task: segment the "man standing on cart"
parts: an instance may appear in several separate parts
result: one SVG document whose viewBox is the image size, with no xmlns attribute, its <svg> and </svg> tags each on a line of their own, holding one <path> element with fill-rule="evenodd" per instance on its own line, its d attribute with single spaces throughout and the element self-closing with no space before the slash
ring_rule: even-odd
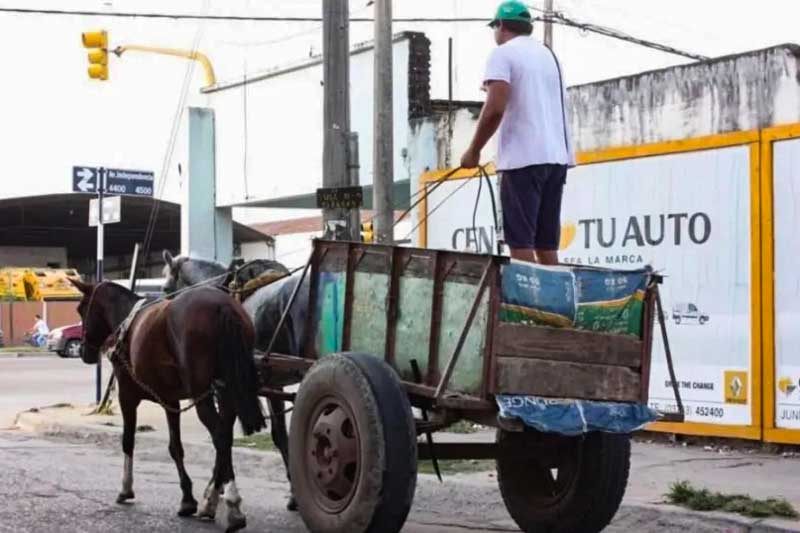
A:
<svg viewBox="0 0 800 533">
<path fill-rule="evenodd" d="M 484 89 L 487 95 L 472 142 L 460 161 L 463 168 L 473 168 L 479 166 L 481 150 L 499 128 L 496 166 L 500 175 L 500 193 L 502 205 L 504 239 L 514 259 L 545 264 L 557 264 L 560 239 L 560 218 L 562 194 L 568 168 L 574 165 L 574 156 L 567 126 L 565 91 L 560 65 L 554 53 L 532 37 L 532 17 L 526 5 L 516 0 L 501 2 L 490 25 L 494 30 L 494 37 L 498 46 L 489 57 L 484 78 Z"/>
</svg>

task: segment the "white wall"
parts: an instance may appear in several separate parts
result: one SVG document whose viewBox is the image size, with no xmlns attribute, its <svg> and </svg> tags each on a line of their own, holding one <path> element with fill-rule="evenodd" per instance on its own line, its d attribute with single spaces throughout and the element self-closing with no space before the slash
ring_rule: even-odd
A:
<svg viewBox="0 0 800 533">
<path fill-rule="evenodd" d="M 242 243 L 240 246 L 240 256 L 246 261 L 261 259 L 274 259 L 275 253 L 274 247 L 268 243 L 263 241 L 258 242 Z"/>
<path fill-rule="evenodd" d="M 322 183 L 323 102 L 322 65 L 319 60 L 309 60 L 305 65 L 289 72 L 209 94 L 210 104 L 216 112 L 218 142 L 217 147 L 218 205 L 230 205 L 313 193 Z M 351 56 L 351 130 L 359 133 L 360 184 L 372 184 L 373 74 L 374 51 L 370 48 Z M 409 47 L 408 39 L 394 43 L 394 154 L 396 179 L 406 179 L 402 153 L 409 135 L 408 120 L 408 69 Z"/>
</svg>

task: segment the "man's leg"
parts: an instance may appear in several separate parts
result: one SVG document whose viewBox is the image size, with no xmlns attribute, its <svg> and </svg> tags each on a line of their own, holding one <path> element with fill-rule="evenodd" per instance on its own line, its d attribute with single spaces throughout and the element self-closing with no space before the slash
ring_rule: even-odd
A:
<svg viewBox="0 0 800 533">
<path fill-rule="evenodd" d="M 510 248 L 510 255 L 512 259 L 529 262 L 535 262 L 537 261 L 535 249 L 531 248 Z"/>
<path fill-rule="evenodd" d="M 536 232 L 537 213 L 540 206 L 540 197 L 539 184 L 533 175 L 534 167 L 526 167 L 503 172 L 500 194 L 502 203 L 503 229 L 505 241 L 509 248 L 512 259 L 530 262 L 536 262 L 534 239 Z"/>
<path fill-rule="evenodd" d="M 558 256 L 558 250 L 542 250 L 536 249 L 535 254 L 536 262 L 540 264 L 547 265 L 557 265 L 559 261 Z"/>
<path fill-rule="evenodd" d="M 567 167 L 559 165 L 547 165 L 548 175 L 541 188 L 541 202 L 536 225 L 537 229 L 535 241 L 535 256 L 538 263 L 546 265 L 555 265 L 559 263 L 558 254 L 560 244 L 561 214 L 561 206 L 564 186 L 566 178 Z"/>
</svg>

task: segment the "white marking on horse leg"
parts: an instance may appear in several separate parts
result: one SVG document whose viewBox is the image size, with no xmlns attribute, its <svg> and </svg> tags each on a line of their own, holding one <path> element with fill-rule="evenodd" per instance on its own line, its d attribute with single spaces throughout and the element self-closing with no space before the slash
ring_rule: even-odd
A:
<svg viewBox="0 0 800 533">
<path fill-rule="evenodd" d="M 224 486 L 224 499 L 228 507 L 228 526 L 227 531 L 235 531 L 246 526 L 246 518 L 240 507 L 242 500 L 234 479 Z"/>
<path fill-rule="evenodd" d="M 224 485 L 224 498 L 226 502 L 229 506 L 234 506 L 238 507 L 242 500 L 239 493 L 238 489 L 234 480 L 233 480 Z"/>
<path fill-rule="evenodd" d="M 204 492 L 203 500 L 198 513 L 201 518 L 215 518 L 220 496 L 219 492 L 215 487 L 214 478 L 209 483 Z"/>
<path fill-rule="evenodd" d="M 131 493 L 133 488 L 133 458 L 126 454 L 124 461 L 124 467 L 122 483 L 122 493 L 127 494 Z"/>
</svg>

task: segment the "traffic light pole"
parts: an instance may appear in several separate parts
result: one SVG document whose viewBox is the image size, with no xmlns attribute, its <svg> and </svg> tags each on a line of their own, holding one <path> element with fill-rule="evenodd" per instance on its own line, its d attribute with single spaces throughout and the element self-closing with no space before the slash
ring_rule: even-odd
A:
<svg viewBox="0 0 800 533">
<path fill-rule="evenodd" d="M 100 284 L 103 280 L 104 237 L 103 210 L 103 202 L 106 182 L 105 177 L 106 171 L 104 167 L 98 168 L 98 185 L 97 189 L 98 205 L 97 244 L 96 271 L 96 284 Z M 99 405 L 102 393 L 102 356 L 98 358 L 96 369 L 96 403 Z"/>
</svg>

